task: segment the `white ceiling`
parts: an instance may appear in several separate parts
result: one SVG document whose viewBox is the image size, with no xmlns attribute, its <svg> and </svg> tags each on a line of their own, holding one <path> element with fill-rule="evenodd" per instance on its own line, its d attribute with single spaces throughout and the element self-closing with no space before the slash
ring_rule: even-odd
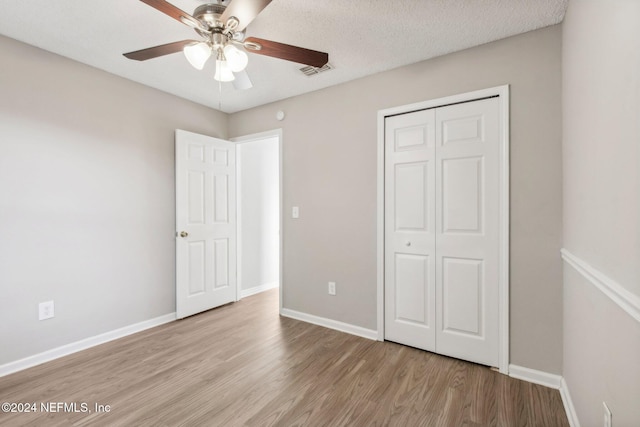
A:
<svg viewBox="0 0 640 427">
<path fill-rule="evenodd" d="M 245 91 L 235 90 L 230 83 L 219 84 L 213 79 L 214 61 L 209 61 L 203 71 L 194 70 L 180 53 L 141 62 L 125 59 L 122 53 L 180 40 L 198 38 L 194 31 L 138 0 L 0 0 L 0 33 L 7 36 L 126 78 L 225 112 L 234 112 L 341 83 L 372 74 L 558 23 L 563 19 L 568 0 L 273 0 L 246 30 L 248 35 L 327 52 L 335 69 L 312 77 L 305 76 L 297 70 L 304 65 L 252 54 L 247 70 L 255 87 Z M 170 0 L 175 6 L 190 13 L 206 0 Z"/>
</svg>

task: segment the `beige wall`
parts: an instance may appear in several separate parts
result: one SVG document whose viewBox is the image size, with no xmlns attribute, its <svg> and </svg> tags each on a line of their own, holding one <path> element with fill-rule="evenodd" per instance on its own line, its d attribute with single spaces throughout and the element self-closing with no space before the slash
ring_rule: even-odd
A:
<svg viewBox="0 0 640 427">
<path fill-rule="evenodd" d="M 602 402 L 606 402 L 613 415 L 613 426 L 640 426 L 640 324 L 571 267 L 566 266 L 564 273 L 564 359 L 563 374 L 581 425 L 585 427 L 602 425 L 602 421 L 604 412 Z"/>
<path fill-rule="evenodd" d="M 220 137 L 227 137 L 227 115 L 192 103 L 1 36 L 0 49 L 4 58 L 0 69 L 0 365 L 47 350 L 175 311 L 175 274 L 174 129 L 179 128 Z M 56 318 L 40 322 L 37 318 L 38 302 L 55 301 Z"/>
<path fill-rule="evenodd" d="M 621 0 L 613 1 L 570 1 L 563 28 L 563 101 L 564 245 L 566 249 L 633 294 L 640 295 L 640 2 Z M 564 361 L 563 372 L 581 423 L 584 427 L 602 425 L 602 402 L 606 401 L 613 414 L 613 426 L 640 426 L 640 324 L 567 264 L 564 270 Z"/>
<path fill-rule="evenodd" d="M 0 257 L 0 324 L 21 326 L 0 330 L 11 345 L 0 356 L 0 364 L 90 336 L 174 311 L 174 252 L 173 129 L 179 128 L 219 137 L 238 136 L 283 127 L 284 160 L 284 307 L 372 329 L 376 329 L 376 113 L 381 109 L 504 84 L 511 85 L 511 363 L 560 374 L 562 340 L 561 267 L 558 255 L 561 231 L 560 94 L 560 26 L 555 26 L 228 116 L 2 37 L 1 48 L 13 59 L 0 67 L 0 211 L 2 215 Z M 57 318 L 43 323 L 36 320 L 37 302 L 55 299 Z M 327 281 L 337 281 L 337 296 L 327 295 Z M 301 219 L 291 220 L 290 207 L 301 207 Z M 288 115 L 282 123 L 275 120 L 275 112 L 282 108 Z"/>
<path fill-rule="evenodd" d="M 612 3 L 599 0 L 583 2 L 573 2 L 565 24 L 563 38 L 565 45 L 563 52 L 564 138 L 563 154 L 566 171 L 564 176 L 565 194 L 564 246 L 634 293 L 640 296 L 640 1 L 617 0 Z"/>
<path fill-rule="evenodd" d="M 548 372 L 560 374 L 562 365 L 562 299 L 560 251 L 562 218 L 561 167 L 561 27 L 554 26 L 322 90 L 231 115 L 229 121 L 229 134 L 233 137 L 283 127 L 284 207 L 284 307 L 376 330 L 376 196 L 377 110 L 505 84 L 511 87 L 511 363 Z M 327 281 L 337 281 L 337 296 L 327 295 Z M 300 219 L 290 219 L 291 206 L 300 206 Z M 277 122 L 275 114 L 280 108 L 287 113 L 285 121 Z"/>
</svg>

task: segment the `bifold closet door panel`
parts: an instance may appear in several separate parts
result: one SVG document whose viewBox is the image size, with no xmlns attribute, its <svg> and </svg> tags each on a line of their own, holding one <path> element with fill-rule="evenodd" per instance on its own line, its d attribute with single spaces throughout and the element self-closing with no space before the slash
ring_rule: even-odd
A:
<svg viewBox="0 0 640 427">
<path fill-rule="evenodd" d="M 443 354 L 492 366 L 498 366 L 499 344 L 499 157 L 500 139 L 499 97 L 436 108 L 435 191 L 436 219 L 436 351 Z"/>
<path fill-rule="evenodd" d="M 435 174 L 435 110 L 427 110 L 387 118 L 385 124 L 385 339 L 431 351 L 435 351 L 435 205 Z"/>
</svg>

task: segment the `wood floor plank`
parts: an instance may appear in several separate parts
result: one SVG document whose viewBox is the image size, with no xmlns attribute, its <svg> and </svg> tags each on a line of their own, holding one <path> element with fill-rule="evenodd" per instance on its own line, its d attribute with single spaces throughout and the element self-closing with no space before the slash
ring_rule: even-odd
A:
<svg viewBox="0 0 640 427">
<path fill-rule="evenodd" d="M 111 405 L 109 413 L 58 412 L 0 413 L 0 425 L 8 426 L 297 426 L 569 426 L 558 391 L 510 378 L 480 366 L 389 342 L 375 342 L 318 326 L 278 316 L 278 291 L 272 290 L 217 309 L 104 344 L 0 379 L 0 401 L 5 402 L 69 402 Z"/>
</svg>

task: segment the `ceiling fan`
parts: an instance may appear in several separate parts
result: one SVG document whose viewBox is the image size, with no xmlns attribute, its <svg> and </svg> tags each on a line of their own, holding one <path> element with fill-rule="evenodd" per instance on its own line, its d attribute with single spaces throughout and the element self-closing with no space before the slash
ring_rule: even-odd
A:
<svg viewBox="0 0 640 427">
<path fill-rule="evenodd" d="M 320 68 L 328 63 L 328 54 L 326 53 L 253 37 L 245 38 L 246 28 L 265 7 L 269 4 L 272 0 L 217 0 L 217 3 L 207 3 L 197 7 L 192 16 L 164 0 L 139 0 L 192 28 L 201 36 L 202 40 L 183 40 L 123 54 L 126 58 L 142 61 L 183 51 L 190 64 L 201 71 L 209 57 L 214 56 L 216 61 L 215 80 L 222 82 L 234 81 L 237 88 L 245 89 L 252 86 L 244 70 L 248 62 L 248 57 L 245 51 L 295 62 Z"/>
</svg>

